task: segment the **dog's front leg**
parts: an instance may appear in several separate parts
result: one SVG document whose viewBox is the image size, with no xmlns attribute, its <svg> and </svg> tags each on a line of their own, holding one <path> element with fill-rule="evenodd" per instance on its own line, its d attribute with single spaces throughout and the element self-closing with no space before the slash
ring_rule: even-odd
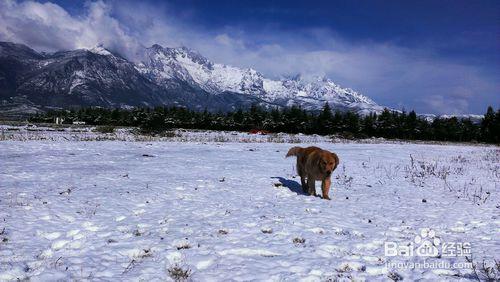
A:
<svg viewBox="0 0 500 282">
<path fill-rule="evenodd" d="M 309 195 L 314 196 L 316 196 L 315 186 L 315 182 L 314 177 L 308 176 L 307 179 L 308 189 Z"/>
<path fill-rule="evenodd" d="M 322 195 L 323 199 L 325 199 L 330 200 L 329 196 L 328 196 L 331 184 L 331 179 L 329 178 L 322 180 Z"/>
</svg>

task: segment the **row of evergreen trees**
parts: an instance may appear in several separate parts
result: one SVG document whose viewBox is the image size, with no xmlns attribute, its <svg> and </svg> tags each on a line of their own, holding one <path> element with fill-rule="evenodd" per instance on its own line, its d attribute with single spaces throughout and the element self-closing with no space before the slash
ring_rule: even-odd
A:
<svg viewBox="0 0 500 282">
<path fill-rule="evenodd" d="M 312 113 L 297 107 L 267 110 L 254 106 L 247 110 L 238 110 L 233 112 L 223 113 L 198 112 L 182 108 L 140 108 L 132 110 L 93 108 L 63 111 L 52 111 L 45 114 L 33 116 L 29 119 L 34 122 L 53 122 L 55 117 L 63 117 L 68 124 L 74 121 L 82 121 L 94 125 L 137 126 L 145 132 L 157 133 L 174 128 L 224 130 L 248 131 L 252 129 L 260 129 L 277 132 L 330 135 L 334 134 L 349 138 L 383 137 L 393 139 L 450 141 L 500 143 L 500 109 L 495 112 L 490 106 L 481 123 L 477 124 L 469 119 L 439 118 L 431 121 L 418 117 L 414 111 L 408 113 L 385 110 L 380 114 L 373 113 L 364 117 L 352 112 L 333 112 L 327 103 L 320 113 Z"/>
</svg>

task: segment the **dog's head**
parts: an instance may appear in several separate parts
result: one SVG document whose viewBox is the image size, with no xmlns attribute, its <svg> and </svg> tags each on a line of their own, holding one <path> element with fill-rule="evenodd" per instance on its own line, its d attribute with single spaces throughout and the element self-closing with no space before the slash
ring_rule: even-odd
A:
<svg viewBox="0 0 500 282">
<path fill-rule="evenodd" d="M 335 170 L 338 165 L 339 161 L 337 155 L 333 153 L 327 151 L 323 151 L 320 155 L 319 166 L 321 171 L 328 177 L 329 177 L 334 170 Z"/>
</svg>

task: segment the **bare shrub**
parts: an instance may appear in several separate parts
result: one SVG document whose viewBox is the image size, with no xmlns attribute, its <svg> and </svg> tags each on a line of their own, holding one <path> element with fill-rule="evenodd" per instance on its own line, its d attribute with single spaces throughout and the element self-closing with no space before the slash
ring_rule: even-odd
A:
<svg viewBox="0 0 500 282">
<path fill-rule="evenodd" d="M 392 280 L 393 281 L 399 281 L 403 280 L 403 277 L 399 274 L 396 272 L 392 271 L 387 274 L 388 278 Z"/>
<path fill-rule="evenodd" d="M 261 231 L 262 233 L 267 234 L 272 234 L 273 232 L 272 228 L 262 228 Z"/>
<path fill-rule="evenodd" d="M 416 160 L 410 153 L 410 165 L 405 166 L 404 170 L 406 174 L 405 178 L 410 179 L 411 182 L 419 186 L 424 186 L 426 179 L 434 177 L 444 180 L 450 175 L 451 170 L 449 166 L 440 166 L 437 161 L 433 162 L 427 162 L 423 160 Z"/>
<path fill-rule="evenodd" d="M 340 268 L 336 269 L 337 271 L 342 273 L 343 272 L 349 272 L 353 271 L 352 267 L 348 264 L 344 264 L 346 265 L 342 265 Z"/>
<path fill-rule="evenodd" d="M 165 131 L 160 134 L 161 137 L 172 138 L 176 137 L 180 137 L 182 136 L 174 131 Z"/>
<path fill-rule="evenodd" d="M 94 130 L 96 132 L 105 134 L 106 133 L 114 133 L 115 131 L 115 127 L 110 125 L 105 125 L 101 126 L 97 126 Z"/>
<path fill-rule="evenodd" d="M 388 167 L 384 166 L 383 167 L 384 173 L 385 171 L 386 176 L 389 180 L 393 180 L 399 173 L 400 169 L 400 166 L 399 165 L 393 166 L 389 165 Z"/>
<path fill-rule="evenodd" d="M 461 155 L 457 155 L 459 156 L 452 157 L 451 160 L 452 162 L 464 164 L 469 162 L 469 160 L 465 157 Z"/>
<path fill-rule="evenodd" d="M 2 236 L 2 237 L 0 241 L 0 243 L 6 243 L 10 240 L 7 238 L 7 234 L 5 230 L 5 227 L 3 227 L 3 228 L 0 232 L 0 236 Z"/>
<path fill-rule="evenodd" d="M 500 163 L 500 149 L 494 149 L 487 151 L 485 155 L 483 156 L 483 160 L 494 163 Z"/>
<path fill-rule="evenodd" d="M 219 231 L 218 229 L 218 234 L 223 235 L 227 235 L 228 233 L 228 231 L 224 229 L 220 229 Z"/>
<path fill-rule="evenodd" d="M 352 176 L 347 175 L 345 166 L 343 165 L 342 164 L 342 168 L 336 178 L 338 185 L 345 187 L 347 189 L 349 189 L 352 185 L 354 180 Z"/>
<path fill-rule="evenodd" d="M 285 143 L 285 142 L 284 138 L 275 134 L 272 134 L 267 137 L 267 142 L 270 143 Z"/>
<path fill-rule="evenodd" d="M 471 263 L 474 276 L 478 281 L 486 281 L 491 282 L 500 280 L 500 262 L 494 259 L 493 262 L 488 262 L 483 259 L 482 263 L 478 263 L 474 262 L 472 257 L 466 257 L 466 261 Z"/>
<path fill-rule="evenodd" d="M 123 272 L 124 273 L 126 273 L 133 269 L 137 264 L 141 263 L 144 259 L 152 256 L 152 252 L 150 248 L 146 249 L 144 249 L 137 255 L 136 255 L 134 259 L 133 258 Z"/>
<path fill-rule="evenodd" d="M 190 247 L 192 246 L 188 244 L 190 243 L 185 242 L 183 243 L 182 243 L 176 246 L 177 250 L 188 249 L 192 248 Z"/>
<path fill-rule="evenodd" d="M 188 279 L 191 274 L 191 269 L 184 269 L 180 266 L 176 264 L 167 269 L 169 276 L 175 281 L 184 281 L 188 280 Z"/>
<path fill-rule="evenodd" d="M 306 240 L 305 239 L 300 237 L 297 237 L 292 240 L 294 244 L 298 245 L 303 244 L 304 244 Z"/>
</svg>

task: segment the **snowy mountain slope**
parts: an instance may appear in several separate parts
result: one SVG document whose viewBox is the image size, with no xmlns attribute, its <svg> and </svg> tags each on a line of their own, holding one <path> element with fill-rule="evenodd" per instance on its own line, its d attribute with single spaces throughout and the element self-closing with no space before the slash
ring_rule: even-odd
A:
<svg viewBox="0 0 500 282">
<path fill-rule="evenodd" d="M 20 75 L 8 79 L 15 87 L 15 96 L 21 96 L 33 103 L 41 106 L 58 107 L 98 106 L 107 107 L 136 106 L 152 106 L 162 103 L 159 88 L 141 75 L 129 61 L 100 47 L 86 50 L 63 51 L 27 59 L 23 58 L 15 60 L 21 64 L 29 65 L 31 67 L 20 70 Z M 5 53 L 2 47 L 0 61 L 8 60 L 14 58 L 10 53 Z M 23 50 L 22 44 L 15 51 Z M 3 96 L 4 100 L 8 96 L 12 91 Z M 3 42 L 0 46 L 5 46 Z"/>
<path fill-rule="evenodd" d="M 100 47 L 70 51 L 63 51 L 50 54 L 40 54 L 23 45 L 0 42 L 0 102 L 2 109 L 0 116 L 17 116 L 17 110 L 29 109 L 34 106 L 42 109 L 90 106 L 112 107 L 153 106 L 179 106 L 202 110 L 207 109 L 212 111 L 227 110 L 250 107 L 251 104 L 260 104 L 264 103 L 258 97 L 244 97 L 238 93 L 230 92 L 213 95 L 195 84 L 179 79 L 172 79 L 163 84 L 157 84 L 148 77 L 138 71 L 133 63 L 116 54 L 104 48 Z"/>
<path fill-rule="evenodd" d="M 463 120 L 470 119 L 472 123 L 480 124 L 484 117 L 484 115 L 470 114 L 459 114 L 455 115 L 449 114 L 440 115 L 430 114 L 418 114 L 419 117 L 428 121 L 431 122 L 437 118 L 441 118 L 445 119 L 456 118 L 459 120 Z"/>
<path fill-rule="evenodd" d="M 308 110 L 320 110 L 327 101 L 333 108 L 341 110 L 352 110 L 366 113 L 375 111 L 380 112 L 383 108 L 367 97 L 360 94 L 351 89 L 342 88 L 326 77 L 319 77 L 311 82 L 305 82 L 299 77 L 292 79 L 273 80 L 265 77 L 254 69 L 242 69 L 221 64 L 213 63 L 198 53 L 185 47 L 177 48 L 163 48 L 159 44 L 145 50 L 144 60 L 138 64 L 137 69 L 149 77 L 158 84 L 167 86 L 174 81 L 181 80 L 215 95 L 227 92 L 237 93 L 255 97 L 273 105 L 286 106 L 299 105 Z"/>
<path fill-rule="evenodd" d="M 175 48 L 165 48 L 156 44 L 143 50 L 142 59 L 137 62 L 132 62 L 100 46 L 92 48 L 52 53 L 39 53 L 24 45 L 0 41 L 0 116 L 15 116 L 19 114 L 48 109 L 91 106 L 111 107 L 160 106 L 180 106 L 198 110 L 221 111 L 230 111 L 249 107 L 253 104 L 269 108 L 297 105 L 304 109 L 318 111 L 328 102 L 333 110 L 354 111 L 364 115 L 373 112 L 381 112 L 384 108 L 369 98 L 349 88 L 341 87 L 326 77 L 319 77 L 308 82 L 299 76 L 277 80 L 268 78 L 252 68 L 244 69 L 212 62 L 195 51 L 185 47 Z M 424 118 L 436 118 L 432 115 L 424 115 Z"/>
<path fill-rule="evenodd" d="M 5 42 L 0 42 L 0 99 L 5 99 L 10 97 L 17 96 L 16 92 L 17 88 L 17 81 L 25 79 L 22 76 L 36 68 L 40 60 L 44 59 L 44 56 L 31 49 L 24 45 Z"/>
<path fill-rule="evenodd" d="M 157 45 L 144 49 L 143 60 L 139 63 L 135 64 L 108 50 L 98 46 L 94 48 L 59 52 L 51 54 L 40 54 L 23 45 L 2 42 L 0 46 L 0 58 L 2 65 L 1 98 L 14 104 L 15 97 L 22 97 L 32 104 L 48 107 L 67 107 L 90 106 L 115 107 L 174 105 L 203 110 L 234 110 L 240 108 L 246 108 L 255 103 L 264 107 L 280 107 L 298 105 L 309 110 L 320 110 L 327 101 L 336 110 L 354 110 L 363 113 L 382 110 L 382 108 L 368 98 L 350 89 L 342 88 L 326 78 L 319 78 L 311 82 L 306 82 L 299 78 L 291 79 L 273 80 L 252 69 L 244 69 L 213 63 L 198 53 L 185 47 L 177 48 L 167 48 Z"/>
<path fill-rule="evenodd" d="M 124 142 L 92 142 L 2 141 L 0 149 L 0 280 L 66 281 L 71 280 L 170 281 L 170 271 L 176 266 L 188 271 L 192 281 L 252 280 L 291 281 L 305 280 L 310 281 L 388 281 L 396 278 L 412 281 L 469 281 L 476 278 L 463 255 L 430 257 L 385 256 L 384 243 L 392 241 L 407 247 L 426 228 L 431 228 L 442 243 L 470 242 L 474 262 L 491 264 L 500 251 L 497 233 L 500 226 L 498 179 L 492 172 L 498 169 L 498 150 L 491 147 L 396 144 L 316 144 L 337 152 L 342 164 L 335 172 L 330 201 L 301 194 L 292 159 L 284 159 L 284 154 L 292 144 Z M 416 174 L 412 180 L 410 154 L 419 162 L 450 170 L 446 183 L 438 176 Z M 393 265 L 425 262 L 436 267 L 402 268 Z M 468 189 L 462 191 L 466 182 Z"/>
</svg>

